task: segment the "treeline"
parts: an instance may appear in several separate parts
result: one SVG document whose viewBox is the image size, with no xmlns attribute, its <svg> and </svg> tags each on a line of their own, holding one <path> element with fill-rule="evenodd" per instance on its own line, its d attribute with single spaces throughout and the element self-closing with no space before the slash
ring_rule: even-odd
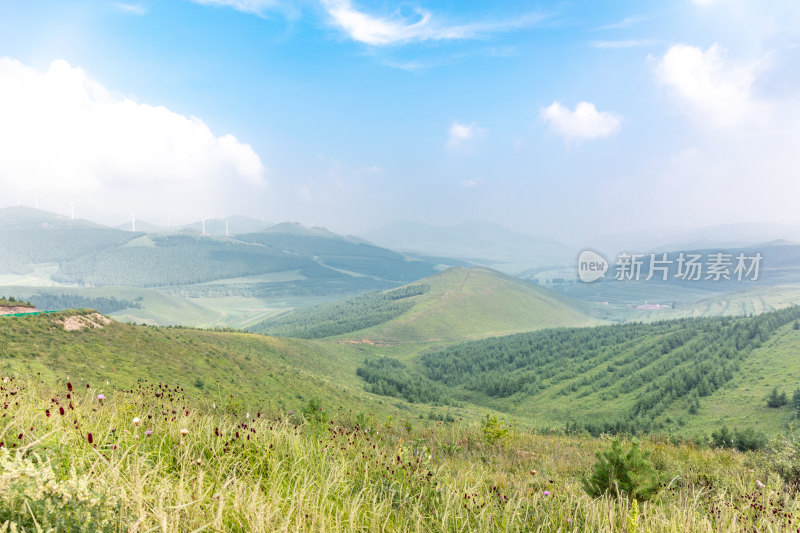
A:
<svg viewBox="0 0 800 533">
<path fill-rule="evenodd" d="M 69 309 L 82 309 L 84 308 L 93 309 L 103 314 L 111 314 L 126 308 L 142 308 L 141 303 L 123 299 L 118 299 L 114 297 L 89 297 L 71 294 L 43 293 L 30 296 L 30 300 L 40 311 L 53 311 Z"/>
<path fill-rule="evenodd" d="M 349 333 L 377 325 L 388 321 L 411 309 L 414 304 L 412 297 L 421 295 L 429 290 L 429 285 L 417 284 L 388 291 L 363 295 L 340 301 L 289 311 L 250 327 L 249 331 L 270 335 L 314 339 Z"/>
<path fill-rule="evenodd" d="M 387 357 L 366 359 L 355 373 L 367 383 L 366 389 L 370 392 L 381 395 L 402 398 L 412 403 L 420 403 L 449 404 L 453 402 L 448 395 L 446 388 L 409 369 L 399 360 Z"/>
<path fill-rule="evenodd" d="M 585 413 L 580 422 L 573 422 L 574 429 L 584 429 L 594 434 L 664 430 L 672 421 L 667 414 L 676 410 L 692 415 L 696 413 L 701 399 L 715 392 L 735 375 L 744 359 L 756 348 L 760 346 L 779 328 L 800 318 L 800 306 L 751 317 L 724 317 L 684 319 L 643 324 L 638 323 L 590 328 L 562 328 L 469 342 L 437 350 L 423 355 L 420 360 L 425 377 L 446 386 L 456 398 L 487 398 L 510 403 L 545 392 L 568 400 L 589 397 L 599 406 L 624 405 L 628 413 L 613 419 L 592 420 L 591 413 Z"/>
<path fill-rule="evenodd" d="M 31 302 L 18 299 L 13 296 L 6 297 L 0 296 L 0 306 L 21 307 L 35 307 Z"/>
</svg>

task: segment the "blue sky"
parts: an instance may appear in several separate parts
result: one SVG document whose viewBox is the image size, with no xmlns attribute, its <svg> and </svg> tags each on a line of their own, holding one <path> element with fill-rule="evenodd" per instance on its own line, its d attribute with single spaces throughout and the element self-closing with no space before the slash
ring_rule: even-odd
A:
<svg viewBox="0 0 800 533">
<path fill-rule="evenodd" d="M 21 203 L 67 213 L 72 201 L 79 216 L 116 223 L 134 216 L 161 224 L 237 214 L 323 225 L 336 231 L 358 233 L 397 219 L 416 219 L 441 225 L 481 218 L 523 231 L 571 240 L 607 233 L 737 222 L 797 222 L 796 201 L 800 193 L 800 5 L 797 1 L 679 0 L 672 2 L 528 2 L 313 0 L 6 2 L 0 5 L 0 150 L 0 206 Z"/>
</svg>

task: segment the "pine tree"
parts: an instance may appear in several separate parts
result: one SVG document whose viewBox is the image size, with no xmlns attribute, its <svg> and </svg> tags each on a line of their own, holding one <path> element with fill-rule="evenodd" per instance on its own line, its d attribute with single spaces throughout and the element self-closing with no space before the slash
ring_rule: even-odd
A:
<svg viewBox="0 0 800 533">
<path fill-rule="evenodd" d="M 788 400 L 787 396 L 785 392 L 780 392 L 779 394 L 777 387 L 774 387 L 770 394 L 768 395 L 767 400 L 767 406 L 773 408 L 779 408 L 787 404 Z"/>
<path fill-rule="evenodd" d="M 647 500 L 654 496 L 659 490 L 660 477 L 658 473 L 649 461 L 649 452 L 641 451 L 637 442 L 633 442 L 630 449 L 627 453 L 623 452 L 618 440 L 613 440 L 611 449 L 605 452 L 596 452 L 597 461 L 594 466 L 591 476 L 582 480 L 583 489 L 591 496 L 596 498 L 608 493 L 615 494 L 620 493 L 637 500 Z"/>
</svg>

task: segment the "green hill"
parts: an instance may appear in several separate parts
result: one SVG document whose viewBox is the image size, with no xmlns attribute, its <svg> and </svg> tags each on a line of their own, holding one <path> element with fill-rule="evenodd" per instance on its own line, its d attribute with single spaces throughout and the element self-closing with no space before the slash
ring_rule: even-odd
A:
<svg viewBox="0 0 800 533">
<path fill-rule="evenodd" d="M 0 353 L 0 375 L 37 376 L 50 383 L 67 380 L 115 389 L 135 388 L 140 380 L 181 386 L 191 395 L 209 405 L 213 402 L 223 408 L 234 394 L 242 408 L 300 409 L 313 397 L 325 404 L 365 412 L 381 411 L 380 404 L 375 405 L 375 398 L 355 387 L 354 362 L 343 348 L 294 339 L 281 339 L 251 334 L 190 329 L 138 326 L 111 321 L 107 323 L 93 311 L 82 310 L 30 316 L 0 318 L 0 338 L 4 339 Z M 80 330 L 66 331 L 64 323 L 69 320 L 72 325 L 84 325 Z"/>
<path fill-rule="evenodd" d="M 800 344 L 800 306 L 749 317 L 720 317 L 687 319 L 584 328 L 561 328 L 474 341 L 428 351 L 417 358 L 366 360 L 357 371 L 371 391 L 423 402 L 449 401 L 466 402 L 500 410 L 531 420 L 542 427 L 574 427 L 595 433 L 624 431 L 667 432 L 687 435 L 702 434 L 719 425 L 750 426 L 773 433 L 781 431 L 796 414 L 790 406 L 778 409 L 767 408 L 763 398 L 776 385 L 790 396 L 800 385 L 800 365 L 797 355 Z"/>
<path fill-rule="evenodd" d="M 102 250 L 119 246 L 132 239 L 136 234 L 118 230 L 83 220 L 74 220 L 67 217 L 26 207 L 7 207 L 0 210 L 0 273 L 24 274 L 33 271 L 33 264 L 50 263 L 58 263 L 88 254 L 94 254 Z"/>
<path fill-rule="evenodd" d="M 263 333 L 311 338 L 339 335 L 343 337 L 390 343 L 407 342 L 434 342 L 458 340 L 562 326 L 590 325 L 594 322 L 582 313 L 569 299 L 530 283 L 484 268 L 467 268 L 457 267 L 397 289 L 304 309 L 298 309 L 266 320 L 249 330 Z"/>
</svg>

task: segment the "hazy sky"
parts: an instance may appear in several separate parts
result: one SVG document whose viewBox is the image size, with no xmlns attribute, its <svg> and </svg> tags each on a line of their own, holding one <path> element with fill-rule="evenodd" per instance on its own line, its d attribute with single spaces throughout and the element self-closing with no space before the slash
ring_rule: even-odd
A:
<svg viewBox="0 0 800 533">
<path fill-rule="evenodd" d="M 162 224 L 237 214 L 321 225 L 355 234 L 396 219 L 416 219 L 441 225 L 482 218 L 534 234 L 570 237 L 652 228 L 753 221 L 798 222 L 800 193 L 800 2 L 715 0 L 530 2 L 345 0 L 28 1 L 0 2 L 0 205 L 26 204 L 67 214 L 73 201 L 78 216 L 116 223 L 135 217 Z"/>
</svg>

